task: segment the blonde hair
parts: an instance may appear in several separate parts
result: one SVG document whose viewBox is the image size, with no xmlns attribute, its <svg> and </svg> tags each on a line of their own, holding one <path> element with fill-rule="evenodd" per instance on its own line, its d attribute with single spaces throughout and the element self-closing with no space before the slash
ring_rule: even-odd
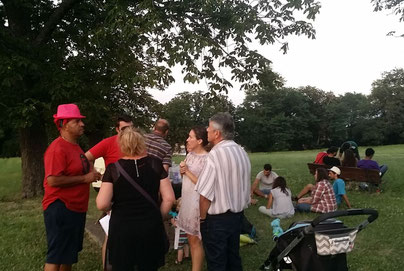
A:
<svg viewBox="0 0 404 271">
<path fill-rule="evenodd" d="M 140 131 L 139 132 L 136 128 L 130 127 L 126 127 L 119 135 L 119 143 L 121 152 L 126 155 L 131 156 L 135 156 L 140 155 L 144 153 L 146 149 L 144 138 Z"/>
</svg>

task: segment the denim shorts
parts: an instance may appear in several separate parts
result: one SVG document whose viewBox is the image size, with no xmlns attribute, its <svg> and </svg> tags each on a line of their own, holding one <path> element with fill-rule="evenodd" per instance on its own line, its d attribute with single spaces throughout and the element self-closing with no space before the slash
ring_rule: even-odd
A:
<svg viewBox="0 0 404 271">
<path fill-rule="evenodd" d="M 46 263 L 57 264 L 65 264 L 69 265 L 78 262 L 78 252 L 82 250 L 86 213 L 81 213 L 72 211 L 66 208 L 65 204 L 60 200 L 56 200 L 48 206 L 48 207 L 44 212 L 44 219 L 46 231 L 48 249 Z"/>
<path fill-rule="evenodd" d="M 266 188 L 264 189 L 260 189 L 261 192 L 266 195 L 269 195 L 271 191 L 271 189 Z"/>
<path fill-rule="evenodd" d="M 311 210 L 311 205 L 307 203 L 300 203 L 296 205 L 295 209 L 299 212 L 310 212 Z"/>
</svg>

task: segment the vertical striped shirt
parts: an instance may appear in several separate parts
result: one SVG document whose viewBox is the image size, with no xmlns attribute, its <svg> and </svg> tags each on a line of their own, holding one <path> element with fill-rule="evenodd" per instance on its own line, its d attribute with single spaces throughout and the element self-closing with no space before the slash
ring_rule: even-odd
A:
<svg viewBox="0 0 404 271">
<path fill-rule="evenodd" d="M 154 133 L 149 133 L 151 134 L 145 134 L 144 137 L 148 155 L 156 158 L 163 161 L 161 162 L 170 166 L 171 166 L 172 149 L 171 147 L 163 137 Z"/>
<path fill-rule="evenodd" d="M 235 213 L 240 212 L 247 208 L 250 201 L 250 179 L 251 167 L 249 158 L 246 152 L 237 144 L 231 140 L 223 140 L 214 146 L 208 155 L 206 163 L 199 176 L 195 189 L 200 194 L 212 202 L 207 213 L 212 215 L 225 213 L 230 210 Z"/>
</svg>

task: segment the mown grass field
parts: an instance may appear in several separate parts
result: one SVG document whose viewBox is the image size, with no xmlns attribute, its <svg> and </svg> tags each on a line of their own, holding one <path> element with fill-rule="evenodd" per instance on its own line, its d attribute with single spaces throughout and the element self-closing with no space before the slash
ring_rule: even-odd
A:
<svg viewBox="0 0 404 271">
<path fill-rule="evenodd" d="M 381 194 L 348 190 L 348 196 L 354 208 L 373 208 L 379 210 L 379 218 L 371 224 L 357 236 L 354 250 L 348 254 L 348 261 L 350 270 L 403 270 L 404 262 L 404 195 L 404 189 L 402 177 L 404 173 L 404 145 L 394 145 L 390 146 L 375 147 L 375 159 L 381 164 L 387 164 L 389 169 L 385 176 Z M 12 270 L 21 271 L 42 270 L 46 252 L 46 242 L 40 198 L 25 200 L 20 199 L 21 180 L 20 159 L 0 159 L 0 270 Z M 250 154 L 252 166 L 252 181 L 265 163 L 271 163 L 275 172 L 285 177 L 293 194 L 297 194 L 306 183 L 313 182 L 313 178 L 309 173 L 306 163 L 312 162 L 319 149 L 310 151 L 263 153 Z M 245 213 L 249 220 L 256 226 L 259 238 L 258 244 L 241 247 L 240 252 L 242 257 L 244 270 L 257 270 L 273 247 L 272 232 L 270 225 L 271 219 L 257 212 L 258 206 L 265 204 L 264 200 L 260 200 L 257 206 L 251 206 Z M 86 235 L 83 250 L 80 254 L 79 263 L 73 268 L 77 270 L 101 270 L 100 257 L 100 248 Z M 170 251 L 167 257 L 166 266 L 160 269 L 165 271 L 184 270 L 190 270 L 190 262 L 185 262 L 181 265 L 174 265 L 176 251 Z M 281 224 L 285 230 L 293 221 L 302 220 L 311 220 L 317 216 L 314 214 L 296 214 L 293 218 L 282 220 Z M 88 217 L 94 219 L 98 218 L 99 214 L 95 207 L 95 192 L 92 192 L 89 209 Z M 356 225 L 366 217 L 347 217 L 342 219 L 347 225 Z M 362 157 L 366 147 L 360 147 Z M 180 161 L 182 157 L 175 157 L 176 162 Z"/>
</svg>

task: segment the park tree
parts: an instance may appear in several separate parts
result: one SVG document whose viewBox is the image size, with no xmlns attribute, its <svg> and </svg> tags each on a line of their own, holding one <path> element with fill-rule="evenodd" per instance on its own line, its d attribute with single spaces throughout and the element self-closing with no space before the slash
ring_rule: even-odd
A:
<svg viewBox="0 0 404 271">
<path fill-rule="evenodd" d="M 150 104 L 156 105 L 146 94 L 145 87 L 137 83 L 133 83 L 127 78 L 119 77 L 119 73 L 126 69 L 130 64 L 123 65 L 118 57 L 129 52 L 130 48 L 119 46 L 117 41 L 107 35 L 100 37 L 93 33 L 104 26 L 107 13 L 105 9 L 87 1 L 4 1 L 0 2 L 0 82 L 1 89 L 0 98 L 3 110 L 0 119 L 0 123 L 8 123 L 13 127 L 19 141 L 22 164 L 22 184 L 24 197 L 31 197 L 42 193 L 43 171 L 43 153 L 50 140 L 56 135 L 51 116 L 55 113 L 57 104 L 74 102 L 79 104 L 87 119 L 87 146 L 96 143 L 111 126 L 111 115 L 131 110 L 136 106 L 146 108 L 140 116 L 153 115 Z M 134 76 L 128 71 L 127 76 Z M 131 91 L 137 86 L 138 91 Z M 131 109 L 126 105 L 131 104 Z M 121 51 L 116 50 L 120 47 Z"/>
<path fill-rule="evenodd" d="M 313 137 L 312 132 L 309 127 L 315 116 L 313 115 L 309 106 L 307 98 L 294 88 L 284 88 L 279 90 L 283 94 L 279 100 L 277 101 L 280 105 L 279 111 L 275 115 L 270 121 L 270 129 L 274 129 L 273 137 L 274 141 L 273 150 L 301 150 L 312 146 L 312 139 Z"/>
<path fill-rule="evenodd" d="M 334 145 L 338 146 L 347 140 L 353 140 L 360 144 L 363 144 L 362 140 L 362 136 L 364 132 L 362 124 L 371 119 L 371 105 L 368 97 L 362 94 L 349 92 L 335 98 L 328 108 L 329 124 L 330 145 Z"/>
<path fill-rule="evenodd" d="M 295 89 L 283 87 L 283 78 L 279 75 L 267 69 L 265 76 L 266 80 L 261 80 L 260 89 L 247 90 L 244 102 L 237 108 L 237 116 L 239 120 L 237 127 L 238 137 L 238 141 L 252 151 L 264 151 L 277 150 L 300 149 L 305 148 L 311 140 L 312 134 L 308 128 L 313 116 L 310 111 L 308 100 L 303 94 Z"/>
<path fill-rule="evenodd" d="M 243 120 L 239 126 L 240 141 L 253 151 L 286 150 L 300 150 L 309 147 L 313 136 L 309 126 L 314 116 L 311 114 L 307 98 L 295 89 L 291 88 L 281 88 L 272 90 L 266 89 L 255 93 L 255 97 L 248 96 L 250 103 L 245 101 L 240 108 L 239 117 Z"/>
<path fill-rule="evenodd" d="M 178 94 L 165 105 L 162 114 L 162 116 L 168 120 L 170 124 L 170 129 L 167 140 L 173 147 L 176 144 L 185 144 L 187 138 L 190 130 L 194 125 L 208 126 L 209 118 L 213 115 L 219 112 L 228 112 L 234 116 L 235 112 L 235 107 L 226 95 L 208 92 L 206 93 L 199 91 L 193 93 L 183 92 Z"/>
<path fill-rule="evenodd" d="M 375 80 L 372 84 L 372 88 L 370 97 L 372 104 L 374 107 L 374 118 L 378 120 L 378 125 L 380 130 L 383 131 L 384 137 L 383 144 L 396 144 L 404 142 L 404 69 L 394 69 L 390 71 L 383 73 L 381 79 Z"/>
<path fill-rule="evenodd" d="M 242 90 L 256 86 L 257 75 L 270 61 L 248 47 L 255 38 L 261 45 L 280 42 L 283 50 L 287 50 L 285 39 L 290 34 L 307 36 L 313 39 L 315 32 L 310 22 L 314 19 L 321 5 L 315 0 L 297 1 L 293 0 L 281 1 L 262 0 L 253 2 L 242 0 L 225 1 L 217 0 L 202 1 L 198 0 L 185 1 L 142 1 L 116 0 L 108 1 L 70 0 L 49 1 L 13 0 L 0 0 L 0 75 L 2 122 L 10 121 L 16 129 L 20 143 L 23 177 L 23 195 L 28 198 L 42 193 L 43 170 L 42 157 L 49 140 L 46 124 L 52 122 L 51 117 L 59 103 L 77 102 L 89 119 L 88 134 L 99 126 L 104 130 L 106 125 L 103 116 L 111 110 L 118 110 L 123 100 L 133 98 L 141 113 L 146 115 L 155 103 L 149 100 L 144 104 L 138 104 L 148 87 L 163 89 L 174 80 L 170 69 L 177 64 L 182 65 L 185 82 L 198 82 L 205 79 L 211 91 L 225 91 L 232 86 L 230 79 L 241 82 Z M 231 79 L 221 72 L 225 66 L 230 71 Z M 297 11 L 300 15 L 301 20 L 294 19 Z"/>
<path fill-rule="evenodd" d="M 242 104 L 237 107 L 237 141 L 249 150 L 254 152 L 259 151 L 269 151 L 274 143 L 274 141 L 270 136 L 269 119 L 276 114 L 278 104 L 274 102 L 281 98 L 282 93 L 278 91 L 284 84 L 284 79 L 279 74 L 272 72 L 269 65 L 260 76 L 263 80 L 260 80 L 260 88 L 257 89 L 253 88 L 246 91 L 246 95 Z"/>
<path fill-rule="evenodd" d="M 323 90 L 310 86 L 298 88 L 298 91 L 304 95 L 307 99 L 308 106 L 310 110 L 311 115 L 313 116 L 308 124 L 308 128 L 312 133 L 312 138 L 309 143 L 309 147 L 321 147 L 325 145 L 329 145 L 331 140 L 331 124 L 330 120 L 334 115 L 338 113 L 331 109 L 330 107 L 336 99 L 335 95 L 331 92 L 326 92 Z"/>
</svg>

